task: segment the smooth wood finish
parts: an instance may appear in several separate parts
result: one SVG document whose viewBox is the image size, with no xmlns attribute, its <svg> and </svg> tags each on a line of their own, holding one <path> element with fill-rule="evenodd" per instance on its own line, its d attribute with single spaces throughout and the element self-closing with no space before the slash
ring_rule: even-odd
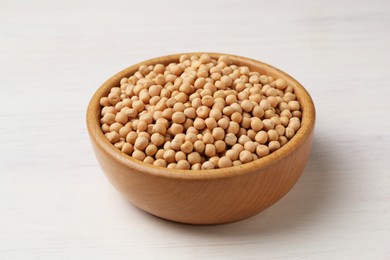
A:
<svg viewBox="0 0 390 260">
<path fill-rule="evenodd" d="M 231 222 L 246 218 L 255 215 L 276 202 L 290 190 L 299 178 L 306 164 L 311 145 L 315 120 L 315 111 L 313 103 L 308 93 L 297 81 L 285 73 L 264 63 L 247 58 L 231 55 L 235 64 L 249 66 L 251 70 L 286 80 L 294 89 L 303 109 L 302 125 L 298 132 L 285 146 L 268 156 L 247 164 L 223 169 L 194 171 L 188 170 L 165 169 L 140 162 L 121 152 L 107 141 L 100 128 L 100 106 L 99 101 L 102 96 L 106 96 L 111 88 L 118 85 L 121 78 L 130 76 L 143 64 L 149 65 L 159 63 L 167 64 L 173 62 L 177 62 L 181 54 L 177 54 L 158 58 L 139 63 L 120 72 L 111 78 L 100 87 L 93 97 L 89 105 L 87 113 L 87 123 L 89 135 L 97 158 L 105 174 L 116 189 L 130 202 L 143 210 L 159 217 L 179 222 L 195 224 L 217 224 Z M 222 54 L 209 53 L 212 57 L 216 58 Z"/>
</svg>

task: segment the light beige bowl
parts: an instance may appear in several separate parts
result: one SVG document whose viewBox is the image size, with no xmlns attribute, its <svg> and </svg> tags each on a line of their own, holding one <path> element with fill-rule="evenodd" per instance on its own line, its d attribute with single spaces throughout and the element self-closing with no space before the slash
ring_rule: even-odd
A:
<svg viewBox="0 0 390 260">
<path fill-rule="evenodd" d="M 87 112 L 87 125 L 91 142 L 98 160 L 105 174 L 115 188 L 131 203 L 145 211 L 162 218 L 183 223 L 200 224 L 215 224 L 232 222 L 255 215 L 273 204 L 281 198 L 290 190 L 300 177 L 306 164 L 311 146 L 315 119 L 315 109 L 311 98 L 305 89 L 294 79 L 285 73 L 265 63 L 247 58 L 229 55 L 235 64 L 248 66 L 251 71 L 255 71 L 275 77 L 284 79 L 293 86 L 296 95 L 301 104 L 302 114 L 301 127 L 290 141 L 280 149 L 265 157 L 249 163 L 228 168 L 209 170 L 183 170 L 162 168 L 141 162 L 123 153 L 112 145 L 105 137 L 100 127 L 100 115 L 101 107 L 99 103 L 100 98 L 107 95 L 112 87 L 118 86 L 121 78 L 131 76 L 143 64 L 149 65 L 159 63 L 168 64 L 172 62 L 177 62 L 182 54 L 177 54 L 153 59 L 136 64 L 120 72 L 105 82 L 97 91 L 90 102 Z M 211 57 L 216 58 L 226 54 L 208 53 Z"/>
</svg>

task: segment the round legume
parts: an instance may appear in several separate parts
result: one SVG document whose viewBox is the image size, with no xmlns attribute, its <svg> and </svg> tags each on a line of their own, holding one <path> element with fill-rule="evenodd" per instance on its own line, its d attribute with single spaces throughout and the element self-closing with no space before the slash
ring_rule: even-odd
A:
<svg viewBox="0 0 390 260">
<path fill-rule="evenodd" d="M 186 170 L 193 170 L 223 168 L 244 164 L 266 156 L 286 144 L 300 128 L 302 115 L 301 105 L 294 93 L 294 88 L 285 79 L 275 79 L 270 76 L 250 71 L 248 67 L 235 65 L 232 59 L 227 54 L 215 59 L 208 54 L 190 56 L 182 55 L 177 63 L 168 64 L 143 65 L 130 77 L 122 78 L 119 86 L 112 88 L 107 96 L 100 99 L 101 111 L 101 128 L 108 140 L 117 148 L 136 159 L 156 166 Z"/>
</svg>

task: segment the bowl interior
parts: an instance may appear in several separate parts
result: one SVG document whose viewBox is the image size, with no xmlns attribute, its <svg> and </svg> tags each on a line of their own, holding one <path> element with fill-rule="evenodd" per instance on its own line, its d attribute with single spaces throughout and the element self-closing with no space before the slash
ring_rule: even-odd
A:
<svg viewBox="0 0 390 260">
<path fill-rule="evenodd" d="M 160 63 L 166 65 L 173 62 L 178 62 L 180 56 L 184 54 L 192 55 L 194 54 L 199 55 L 203 53 L 183 53 L 156 58 L 136 64 L 118 73 L 109 79 L 96 91 L 89 104 L 87 112 L 87 126 L 90 137 L 98 149 L 102 150 L 106 155 L 115 159 L 125 165 L 135 170 L 149 174 L 170 178 L 199 180 L 230 177 L 247 173 L 259 168 L 266 167 L 271 164 L 277 163 L 304 143 L 313 130 L 315 121 L 315 112 L 314 105 L 310 96 L 303 86 L 293 78 L 284 72 L 265 63 L 247 58 L 228 54 L 212 53 L 208 53 L 211 57 L 216 59 L 222 55 L 229 55 L 235 64 L 241 66 L 248 66 L 250 70 L 286 80 L 288 84 L 294 86 L 294 93 L 301 104 L 302 116 L 300 128 L 291 140 L 288 141 L 283 147 L 264 157 L 246 164 L 219 169 L 207 170 L 188 170 L 170 169 L 159 167 L 139 161 L 123 153 L 108 141 L 101 130 L 100 123 L 100 115 L 101 109 L 100 102 L 100 98 L 108 95 L 112 87 L 119 86 L 121 78 L 133 75 L 141 65 L 150 65 Z"/>
</svg>

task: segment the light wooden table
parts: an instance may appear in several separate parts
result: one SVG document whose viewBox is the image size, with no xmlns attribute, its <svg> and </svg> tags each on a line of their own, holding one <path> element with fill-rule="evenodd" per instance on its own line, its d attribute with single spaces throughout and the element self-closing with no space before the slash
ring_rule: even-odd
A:
<svg viewBox="0 0 390 260">
<path fill-rule="evenodd" d="M 0 259 L 293 259 L 390 259 L 390 36 L 390 1 L 385 1 L 116 1 L 25 1 L 0 0 L 0 255 Z M 158 56 L 187 51 L 210 51 L 231 53 L 262 60 L 286 71 L 300 81 L 310 92 L 316 104 L 318 118 L 312 153 L 304 175 L 290 193 L 278 203 L 257 216 L 233 224 L 217 226 L 190 226 L 167 222 L 144 213 L 125 202 L 106 180 L 95 159 L 86 133 L 85 114 L 88 101 L 99 85 L 116 72 L 139 61 Z"/>
</svg>

